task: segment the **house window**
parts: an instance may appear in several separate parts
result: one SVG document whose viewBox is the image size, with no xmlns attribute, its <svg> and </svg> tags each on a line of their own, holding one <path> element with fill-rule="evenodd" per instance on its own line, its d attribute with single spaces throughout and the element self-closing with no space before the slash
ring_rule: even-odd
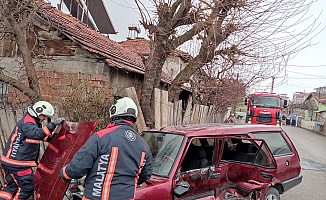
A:
<svg viewBox="0 0 326 200">
<path fill-rule="evenodd" d="M 2 100 L 6 98 L 7 98 L 8 94 L 8 84 L 3 82 L 0 82 L 0 99 Z"/>
</svg>

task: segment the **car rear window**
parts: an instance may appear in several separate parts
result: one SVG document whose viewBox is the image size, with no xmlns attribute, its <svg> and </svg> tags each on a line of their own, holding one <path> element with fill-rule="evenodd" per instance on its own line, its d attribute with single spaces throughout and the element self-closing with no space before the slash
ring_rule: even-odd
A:
<svg viewBox="0 0 326 200">
<path fill-rule="evenodd" d="M 283 155 L 292 154 L 292 151 L 288 144 L 282 135 L 282 133 L 280 132 L 256 132 L 252 133 L 255 137 L 260 139 L 264 139 L 271 150 L 273 155 L 275 156 L 279 156 Z"/>
</svg>

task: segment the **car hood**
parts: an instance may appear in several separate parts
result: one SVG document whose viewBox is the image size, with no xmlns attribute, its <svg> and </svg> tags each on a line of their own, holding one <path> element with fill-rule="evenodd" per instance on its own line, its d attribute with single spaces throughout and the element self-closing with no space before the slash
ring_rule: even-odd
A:
<svg viewBox="0 0 326 200">
<path fill-rule="evenodd" d="M 86 122 L 79 122 L 77 123 L 64 121 L 58 128 L 59 132 L 55 134 L 50 143 L 45 151 L 35 172 L 33 183 L 35 190 L 36 196 L 36 200 L 62 200 L 68 186 L 69 182 L 62 181 L 58 174 L 60 169 L 66 164 L 69 163 L 73 156 L 94 132 L 96 127 L 97 127 L 98 121 Z"/>
</svg>

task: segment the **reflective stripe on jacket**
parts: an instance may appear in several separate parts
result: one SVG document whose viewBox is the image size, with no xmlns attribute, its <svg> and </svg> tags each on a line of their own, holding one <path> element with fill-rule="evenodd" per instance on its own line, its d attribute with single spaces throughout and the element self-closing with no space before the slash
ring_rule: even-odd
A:
<svg viewBox="0 0 326 200">
<path fill-rule="evenodd" d="M 84 195 L 87 199 L 98 200 L 115 200 L 130 199 L 134 198 L 135 189 L 137 185 L 149 179 L 152 173 L 152 156 L 147 143 L 141 137 L 138 133 L 133 130 L 131 122 L 121 120 L 117 120 L 108 125 L 106 129 L 100 131 L 92 135 L 88 140 L 74 156 L 71 162 L 60 171 L 61 176 L 67 179 L 77 179 L 86 175 Z"/>
<path fill-rule="evenodd" d="M 38 155 L 41 140 L 48 137 L 51 133 L 46 126 L 42 128 L 42 126 L 38 118 L 33 117 L 27 113 L 26 113 L 24 117 L 18 121 L 9 138 L 5 146 L 5 148 L 1 157 L 1 163 L 11 166 L 16 167 L 33 167 L 37 165 L 36 162 Z"/>
</svg>

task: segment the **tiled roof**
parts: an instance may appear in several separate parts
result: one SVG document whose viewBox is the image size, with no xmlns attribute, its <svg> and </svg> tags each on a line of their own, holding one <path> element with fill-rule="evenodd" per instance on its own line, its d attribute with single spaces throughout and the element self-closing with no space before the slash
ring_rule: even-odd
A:
<svg viewBox="0 0 326 200">
<path fill-rule="evenodd" d="M 308 109 L 318 110 L 318 106 L 316 102 L 314 100 L 308 99 L 310 100 L 306 100 L 305 103 Z"/>
<path fill-rule="evenodd" d="M 141 38 L 137 38 L 139 39 L 132 39 L 120 42 L 118 43 L 122 46 L 140 55 L 144 56 L 148 56 L 150 53 L 150 44 L 149 40 Z"/>
<path fill-rule="evenodd" d="M 41 7 L 38 13 L 43 19 L 47 21 L 55 28 L 59 30 L 68 37 L 79 43 L 86 49 L 91 52 L 98 54 L 106 58 L 107 63 L 120 69 L 140 74 L 145 74 L 145 66 L 140 55 L 137 51 L 132 49 L 126 48 L 126 46 L 118 43 L 88 27 L 84 24 L 80 22 L 74 17 L 68 14 L 66 14 L 52 6 L 48 3 L 44 3 Z M 149 41 L 144 39 L 143 38 L 143 42 L 148 44 L 139 45 L 138 43 L 139 51 L 140 52 L 144 51 L 149 53 Z M 172 82 L 172 78 L 162 72 L 161 81 L 171 84 Z M 135 47 L 138 45 L 131 45 Z"/>
<path fill-rule="evenodd" d="M 74 17 L 68 14 L 66 14 L 47 3 L 44 3 L 39 11 L 40 16 L 44 19 L 49 21 L 51 25 L 62 31 L 65 34 L 70 36 L 73 40 L 78 42 L 83 45 L 86 49 L 90 51 L 98 54 L 105 57 L 109 63 L 119 63 L 121 68 L 125 70 L 136 72 L 140 72 L 144 73 L 145 67 L 140 56 L 133 52 L 121 46 L 116 42 L 101 34 L 81 23 Z"/>
<path fill-rule="evenodd" d="M 312 92 L 311 95 L 315 97 L 318 102 L 326 104 L 326 93 Z"/>
<path fill-rule="evenodd" d="M 150 53 L 150 41 L 146 39 L 142 38 L 137 38 L 135 39 L 130 39 L 125 41 L 119 42 L 120 45 L 142 56 L 148 56 Z M 169 55 L 179 57 L 185 61 L 187 62 L 188 61 L 193 57 L 187 53 L 177 49 L 173 51 L 171 51 L 173 52 Z"/>
</svg>

